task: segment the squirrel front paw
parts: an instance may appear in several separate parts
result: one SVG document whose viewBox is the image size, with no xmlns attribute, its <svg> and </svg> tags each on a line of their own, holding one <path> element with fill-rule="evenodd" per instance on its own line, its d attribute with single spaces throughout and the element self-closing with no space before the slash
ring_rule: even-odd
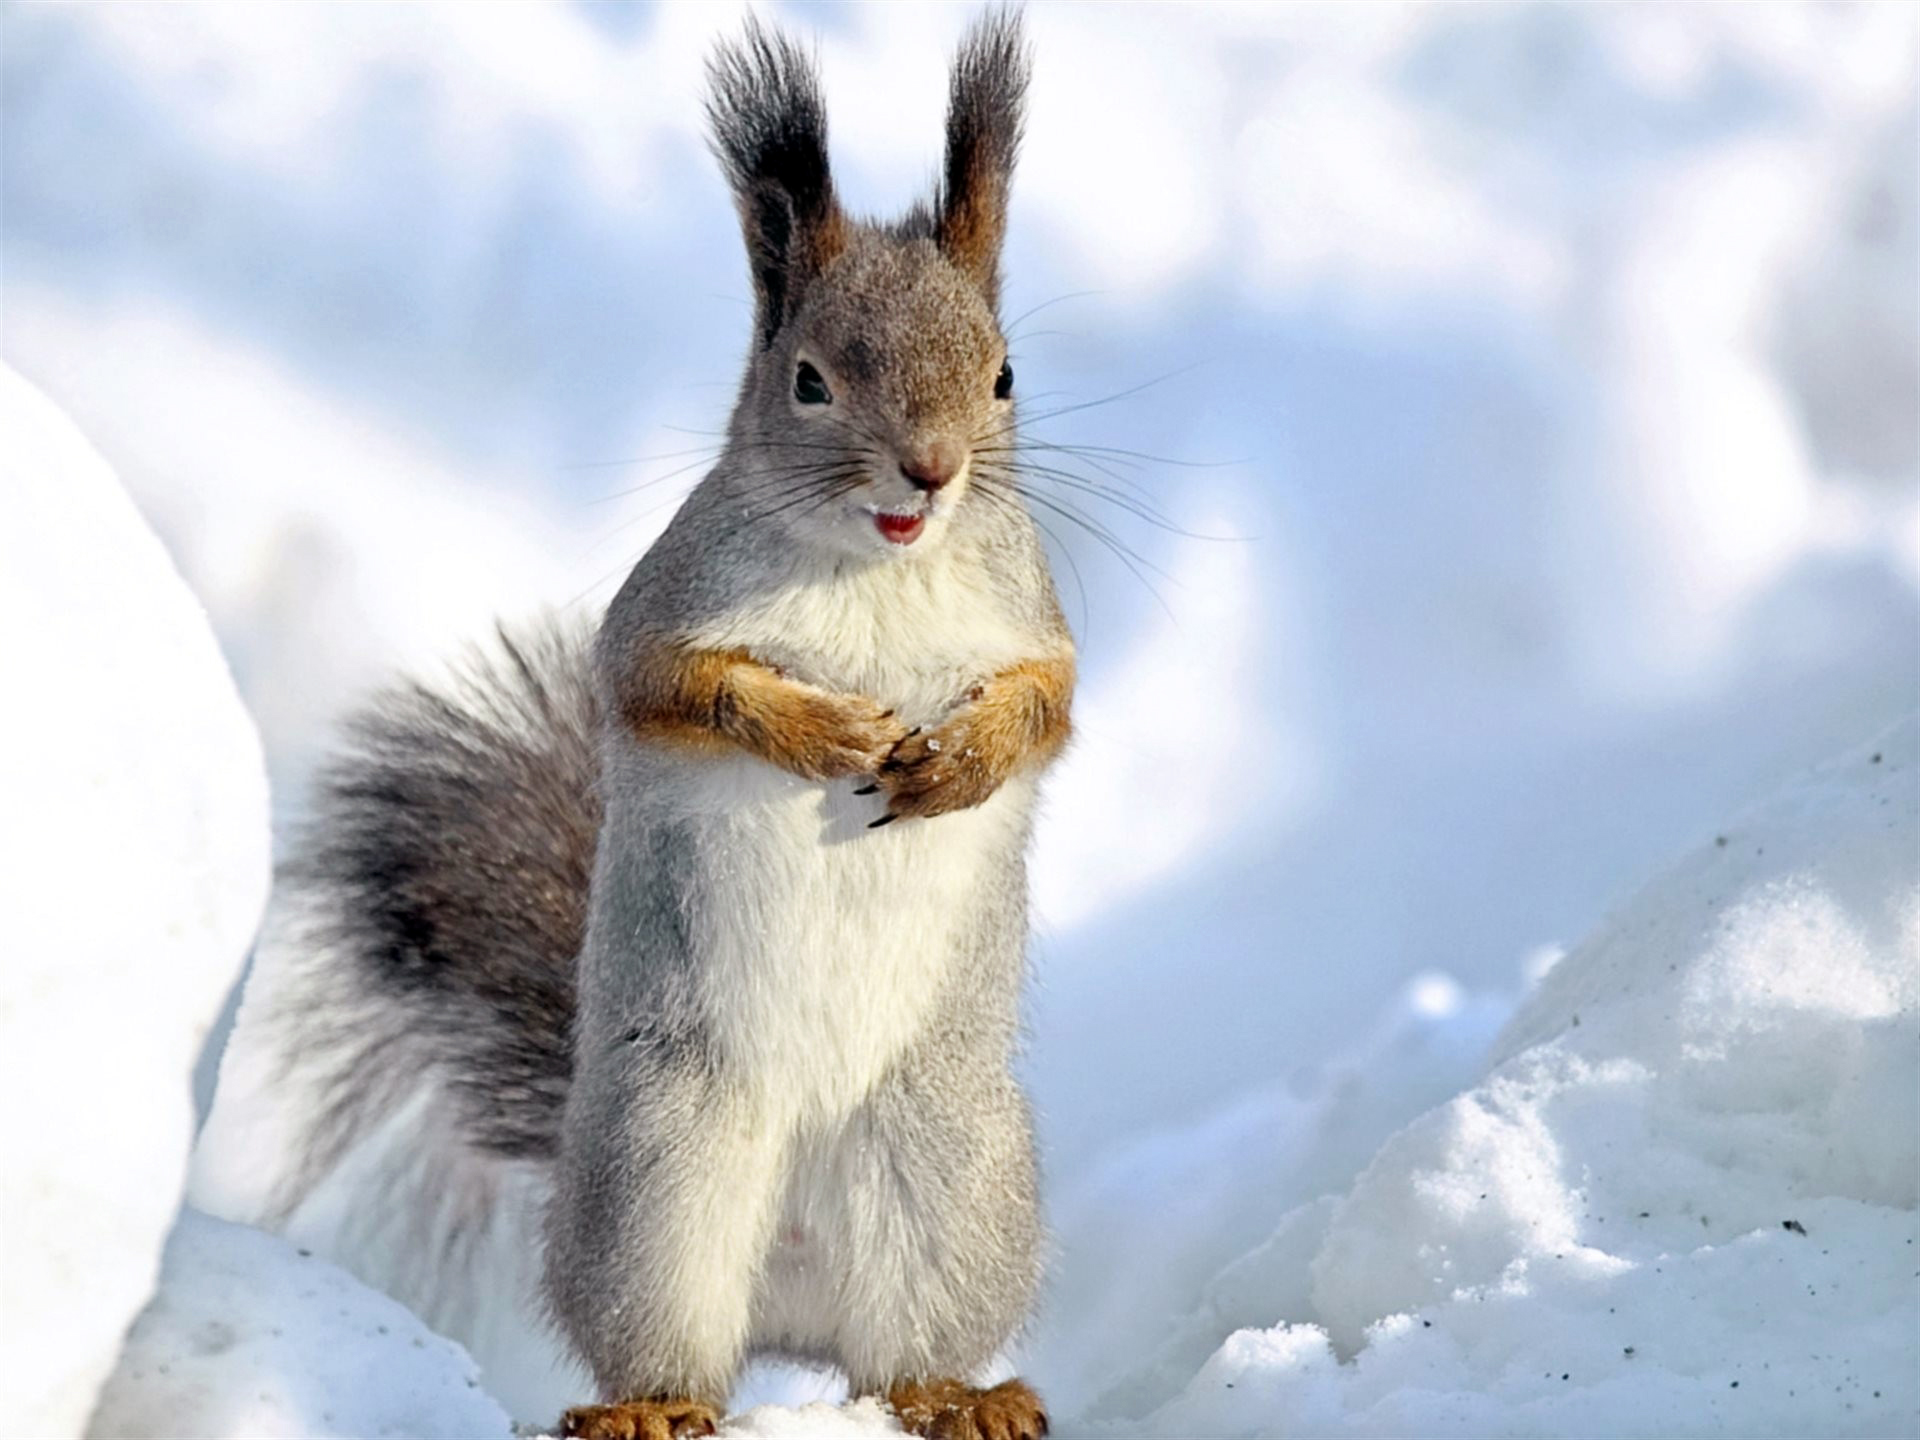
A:
<svg viewBox="0 0 1920 1440">
<path fill-rule="evenodd" d="M 1059 752 L 1069 733 L 1068 712 L 1075 674 L 1071 654 L 1025 662 L 1008 668 L 971 691 L 963 704 L 930 732 L 913 731 L 899 741 L 878 771 L 874 789 L 887 792 L 888 812 L 872 824 L 874 828 L 904 817 L 932 817 L 976 806 L 987 800 L 1016 772 L 1042 765 Z"/>
<path fill-rule="evenodd" d="M 1000 752 L 1005 748 L 996 745 L 990 728 L 981 726 L 972 706 L 965 708 L 931 731 L 912 731 L 902 738 L 879 767 L 874 788 L 887 794 L 888 812 L 871 829 L 905 817 L 927 818 L 977 806 L 990 798 L 1013 768 L 1014 758 Z"/>
</svg>

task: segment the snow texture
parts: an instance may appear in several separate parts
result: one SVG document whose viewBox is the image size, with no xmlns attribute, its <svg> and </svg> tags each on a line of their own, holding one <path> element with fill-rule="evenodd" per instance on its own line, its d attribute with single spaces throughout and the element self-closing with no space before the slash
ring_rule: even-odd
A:
<svg viewBox="0 0 1920 1440">
<path fill-rule="evenodd" d="M 1106 1433 L 1209 1435 L 1892 1435 L 1920 1430 L 1920 1222 L 1920 783 L 1920 726 L 1910 720 L 1735 822 L 1654 884 L 1553 969 L 1508 1025 L 1482 1082 L 1393 1135 L 1345 1196 L 1288 1214 L 1265 1245 L 1216 1279 L 1203 1313 L 1169 1343 L 1156 1367 L 1164 1398 L 1135 1376 L 1124 1405 L 1137 1418 Z M 1211 1329 L 1239 1328 L 1185 1381 Z"/>
<path fill-rule="evenodd" d="M 101 1397 L 91 1434 L 137 1440 L 189 1437 L 204 1440 L 290 1440 L 296 1437 L 340 1437 L 344 1440 L 488 1440 L 513 1433 L 505 1411 L 478 1387 L 474 1364 L 458 1346 L 434 1334 L 400 1304 L 362 1285 L 343 1271 L 275 1237 L 186 1210 L 166 1249 L 159 1295 L 133 1327 L 120 1365 Z"/>
<path fill-rule="evenodd" d="M 6 916 L 0 1043 L 5 1167 L 0 1167 L 0 1392 L 6 1396 L 5 1424 L 24 1436 L 79 1435 L 128 1324 L 153 1288 L 162 1243 L 177 1209 L 195 1118 L 190 1082 L 197 1054 L 244 959 L 268 886 L 267 792 L 261 748 L 201 607 L 107 466 L 63 414 L 10 369 L 0 373 L 0 652 L 7 662 L 6 739 L 0 746 L 0 912 Z"/>
</svg>

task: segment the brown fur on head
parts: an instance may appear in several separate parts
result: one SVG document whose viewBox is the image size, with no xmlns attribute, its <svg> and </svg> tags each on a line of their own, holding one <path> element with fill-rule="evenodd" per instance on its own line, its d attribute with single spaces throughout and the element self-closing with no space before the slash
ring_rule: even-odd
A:
<svg viewBox="0 0 1920 1440">
<path fill-rule="evenodd" d="M 735 194 L 756 292 L 755 342 L 732 432 L 742 469 L 765 481 L 757 497 L 795 503 L 782 513 L 788 528 L 858 549 L 903 550 L 921 537 L 888 543 L 882 520 L 909 528 L 918 519 L 928 537 L 942 529 L 967 488 L 972 451 L 988 436 L 1005 436 L 1014 423 L 1005 342 L 997 318 L 1000 254 L 1029 68 L 1018 13 L 1008 10 L 987 14 L 968 33 L 952 66 L 944 168 L 934 198 L 891 225 L 856 222 L 837 203 L 827 155 L 825 112 L 814 67 L 799 46 L 750 19 L 741 39 L 721 46 L 710 68 L 713 142 Z M 783 492 L 777 474 L 794 482 Z"/>
</svg>

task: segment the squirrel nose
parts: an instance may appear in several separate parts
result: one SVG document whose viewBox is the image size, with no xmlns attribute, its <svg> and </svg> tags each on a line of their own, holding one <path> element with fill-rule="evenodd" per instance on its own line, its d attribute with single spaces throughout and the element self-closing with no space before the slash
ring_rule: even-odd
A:
<svg viewBox="0 0 1920 1440">
<path fill-rule="evenodd" d="M 959 447 L 943 442 L 932 445 L 910 458 L 900 460 L 900 469 L 905 478 L 917 489 L 930 494 L 938 491 L 954 479 L 964 463 L 965 456 Z"/>
</svg>

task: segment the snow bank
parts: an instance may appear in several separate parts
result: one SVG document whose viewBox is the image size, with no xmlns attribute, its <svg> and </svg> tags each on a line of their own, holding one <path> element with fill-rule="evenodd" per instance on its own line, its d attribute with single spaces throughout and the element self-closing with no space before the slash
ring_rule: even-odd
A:
<svg viewBox="0 0 1920 1440">
<path fill-rule="evenodd" d="M 194 1120 L 188 1079 L 205 1035 L 241 965 L 264 902 L 268 879 L 267 797 L 261 749 L 201 608 L 109 469 L 62 413 L 11 370 L 0 370 L 0 645 L 8 675 L 0 755 L 0 911 L 6 918 L 4 989 L 0 991 L 0 1093 L 5 1094 L 5 1167 L 0 1172 L 0 1387 L 15 1434 L 78 1435 L 132 1317 L 152 1291 L 163 1240 L 177 1210 Z"/>
<path fill-rule="evenodd" d="M 102 1395 L 91 1433 L 101 1437 L 193 1436 L 198 1440 L 271 1440 L 275 1437 L 404 1437 L 408 1440 L 475 1440 L 512 1434 L 506 1413 L 478 1387 L 474 1365 L 458 1346 L 432 1333 L 400 1304 L 367 1288 L 334 1266 L 263 1232 L 186 1211 L 166 1250 L 160 1293 L 133 1328 L 122 1363 Z"/>
<path fill-rule="evenodd" d="M 1044 1378 L 1045 1396 L 1062 1413 L 1127 1414 L 1184 1384 L 1229 1331 L 1299 1311 L 1276 1306 L 1276 1286 L 1304 1295 L 1310 1256 L 1265 1244 L 1277 1214 L 1348 1188 L 1384 1140 L 1412 1117 L 1471 1086 L 1482 1072 L 1489 1047 L 1514 1010 L 1510 991 L 1469 994 L 1447 976 L 1430 974 L 1413 978 L 1380 1019 L 1333 1064 L 1301 1067 L 1185 1126 L 1158 1128 L 1103 1157 L 1086 1175 L 1057 1184 L 1049 1198 L 1050 1223 L 1068 1241 L 1051 1266 L 1043 1312 L 1046 1321 L 1028 1352 L 1025 1369 Z M 1202 1306 L 1168 1337 L 1168 1325 L 1224 1267 L 1234 1277 L 1215 1284 Z M 1229 1265 L 1258 1246 L 1260 1259 Z"/>
<path fill-rule="evenodd" d="M 1277 1327 L 1234 1332 L 1178 1394 L 1141 1405 L 1113 1433 L 1212 1435 L 1808 1434 L 1877 1436 L 1920 1429 L 1920 1248 L 1915 1248 L 1920 1179 L 1920 872 L 1920 727 L 1909 721 L 1728 828 L 1646 891 L 1554 970 L 1509 1025 L 1483 1082 L 1394 1135 L 1344 1198 L 1290 1212 L 1266 1245 L 1221 1275 L 1207 1304 L 1219 1313 L 1245 1307 L 1264 1285 Z"/>
</svg>

